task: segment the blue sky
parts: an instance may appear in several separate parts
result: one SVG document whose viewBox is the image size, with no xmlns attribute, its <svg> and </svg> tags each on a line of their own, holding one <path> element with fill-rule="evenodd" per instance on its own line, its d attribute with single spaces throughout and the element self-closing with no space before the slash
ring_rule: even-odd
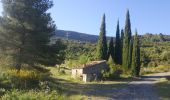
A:
<svg viewBox="0 0 170 100">
<path fill-rule="evenodd" d="M 130 13 L 132 29 L 133 33 L 137 28 L 139 34 L 143 34 L 147 32 L 154 33 L 158 33 L 169 34 L 170 36 L 170 12 L 169 14 L 170 6 L 170 0 L 53 0 L 54 2 L 54 7 L 48 11 L 51 12 L 52 17 L 56 24 L 58 28 L 59 29 L 76 31 L 85 33 L 98 35 L 100 30 L 101 19 L 104 12 L 106 15 L 107 36 L 115 36 L 117 20 L 119 19 L 120 24 L 120 28 L 124 28 L 126 11 L 129 9 Z M 2 9 L 0 6 L 0 11 L 2 11 Z"/>
</svg>

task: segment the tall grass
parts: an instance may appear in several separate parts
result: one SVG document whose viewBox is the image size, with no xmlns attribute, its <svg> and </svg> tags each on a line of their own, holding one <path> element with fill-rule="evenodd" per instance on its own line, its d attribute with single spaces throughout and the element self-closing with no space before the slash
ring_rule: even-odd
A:
<svg viewBox="0 0 170 100">
<path fill-rule="evenodd" d="M 143 67 L 141 71 L 142 76 L 143 75 L 145 74 L 156 73 L 169 72 L 170 72 L 170 65 L 160 65 L 157 67 Z"/>
<path fill-rule="evenodd" d="M 54 91 L 48 92 L 39 91 L 31 90 L 27 91 L 15 90 L 15 89 L 11 91 L 7 91 L 7 93 L 0 98 L 2 100 L 64 100 L 66 99 L 64 95 L 60 95 L 58 92 Z"/>
</svg>

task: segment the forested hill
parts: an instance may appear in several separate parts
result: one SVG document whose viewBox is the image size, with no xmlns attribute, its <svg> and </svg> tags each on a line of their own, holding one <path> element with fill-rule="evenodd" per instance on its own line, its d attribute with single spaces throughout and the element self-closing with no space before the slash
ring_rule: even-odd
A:
<svg viewBox="0 0 170 100">
<path fill-rule="evenodd" d="M 56 32 L 56 37 L 68 39 L 67 38 L 70 40 L 76 40 L 86 42 L 97 42 L 98 38 L 98 36 L 96 35 L 92 35 L 84 33 L 77 32 L 73 31 L 58 30 Z"/>
<path fill-rule="evenodd" d="M 147 33 L 141 36 L 143 41 L 152 42 L 165 42 L 170 41 L 170 35 L 163 35 L 162 33 L 158 34 Z"/>
<path fill-rule="evenodd" d="M 85 42 L 90 42 L 94 43 L 97 42 L 98 38 L 98 36 L 96 35 L 92 35 L 84 33 L 77 32 L 73 31 L 59 30 L 57 30 L 56 33 L 55 39 L 56 37 L 58 38 L 62 38 L 66 39 L 68 38 L 70 40 L 75 40 Z M 157 34 L 147 33 L 145 34 L 140 36 L 142 40 L 142 41 L 153 42 L 163 42 L 170 41 L 170 35 L 164 35 L 160 33 L 161 34 Z M 108 38 L 110 38 L 109 36 Z"/>
</svg>

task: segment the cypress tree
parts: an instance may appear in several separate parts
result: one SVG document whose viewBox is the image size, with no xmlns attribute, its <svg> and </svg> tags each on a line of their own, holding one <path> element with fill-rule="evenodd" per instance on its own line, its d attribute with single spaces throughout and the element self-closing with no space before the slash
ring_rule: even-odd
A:
<svg viewBox="0 0 170 100">
<path fill-rule="evenodd" d="M 124 35 L 124 31 L 125 30 L 121 29 L 121 44 L 123 49 L 123 43 Z"/>
<path fill-rule="evenodd" d="M 128 10 L 126 15 L 125 28 L 124 32 L 123 47 L 123 54 L 122 59 L 123 63 L 122 61 L 122 66 L 127 69 L 129 69 L 130 68 L 129 59 L 131 59 L 130 56 L 129 51 L 131 36 L 131 28 L 130 17 L 129 10 Z"/>
<path fill-rule="evenodd" d="M 133 39 L 131 39 L 129 45 L 129 57 L 128 61 L 129 61 L 128 63 L 129 65 L 128 64 L 129 68 L 131 68 L 132 58 L 133 45 Z"/>
<path fill-rule="evenodd" d="M 98 60 L 107 60 L 107 46 L 106 33 L 106 26 L 105 19 L 105 15 L 104 13 L 102 20 L 102 24 L 101 25 L 99 37 L 97 47 L 97 54 L 96 55 Z"/>
<path fill-rule="evenodd" d="M 108 58 L 107 58 L 108 60 L 111 55 L 112 59 L 114 59 L 114 50 L 113 37 L 110 39 L 109 45 L 108 54 Z"/>
<path fill-rule="evenodd" d="M 115 55 L 114 60 L 116 64 L 121 64 L 121 44 L 120 33 L 119 26 L 119 22 L 118 20 L 117 26 L 116 35 L 115 48 Z"/>
<path fill-rule="evenodd" d="M 130 15 L 129 10 L 127 10 L 126 18 L 125 31 L 125 35 L 127 32 L 128 35 L 128 39 L 130 43 L 130 41 L 132 36 L 131 29 Z"/>
<path fill-rule="evenodd" d="M 123 45 L 124 33 L 123 29 L 121 29 L 121 66 L 122 64 L 122 56 L 123 54 L 122 55 L 123 51 Z"/>
<path fill-rule="evenodd" d="M 140 72 L 140 52 L 139 39 L 137 34 L 137 30 L 135 33 L 133 46 L 132 59 L 132 74 L 133 76 L 138 77 Z"/>
</svg>

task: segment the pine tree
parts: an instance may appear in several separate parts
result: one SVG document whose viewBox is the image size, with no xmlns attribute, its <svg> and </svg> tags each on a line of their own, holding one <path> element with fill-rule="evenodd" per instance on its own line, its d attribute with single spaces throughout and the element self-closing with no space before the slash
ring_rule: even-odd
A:
<svg viewBox="0 0 170 100">
<path fill-rule="evenodd" d="M 14 64 L 15 67 L 19 70 L 21 69 L 22 65 L 28 64 L 27 65 L 33 66 L 36 64 L 43 64 L 47 59 L 46 60 L 46 55 L 48 55 L 47 51 L 49 51 L 49 46 L 50 38 L 55 30 L 55 26 L 50 15 L 51 14 L 46 11 L 51 8 L 53 6 L 53 2 L 49 0 L 1 0 L 3 7 L 3 15 L 0 19 L 0 36 L 1 34 L 0 42 L 0 46 L 6 53 L 12 57 Z"/>
<path fill-rule="evenodd" d="M 119 22 L 118 20 L 117 26 L 116 35 L 115 48 L 115 55 L 114 60 L 116 64 L 121 64 L 121 44 L 120 33 L 119 26 Z"/>
<path fill-rule="evenodd" d="M 127 69 L 131 68 L 130 67 L 129 60 L 130 59 L 129 56 L 130 58 L 129 51 L 129 46 L 130 48 L 129 44 L 130 46 L 131 34 L 131 29 L 130 16 L 129 11 L 128 9 L 126 16 L 125 28 L 124 32 L 123 47 L 123 51 L 122 62 L 123 60 L 122 66 Z"/>
<path fill-rule="evenodd" d="M 140 50 L 139 41 L 137 33 L 137 30 L 134 37 L 133 49 L 132 56 L 132 75 L 136 77 L 138 77 L 140 72 Z"/>
<path fill-rule="evenodd" d="M 112 59 L 114 59 L 114 49 L 113 38 L 111 38 L 109 44 L 108 54 L 108 58 L 107 58 L 108 60 L 111 55 Z"/>
<path fill-rule="evenodd" d="M 107 60 L 107 46 L 106 33 L 106 26 L 105 19 L 105 15 L 104 13 L 102 20 L 102 24 L 101 25 L 99 37 L 97 47 L 97 54 L 96 55 L 98 60 Z"/>
</svg>

